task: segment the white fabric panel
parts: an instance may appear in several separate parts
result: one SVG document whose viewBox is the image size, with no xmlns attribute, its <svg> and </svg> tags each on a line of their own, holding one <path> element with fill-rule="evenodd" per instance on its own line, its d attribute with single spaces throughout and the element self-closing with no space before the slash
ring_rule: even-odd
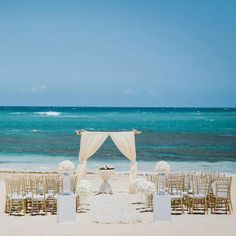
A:
<svg viewBox="0 0 236 236">
<path fill-rule="evenodd" d="M 80 147 L 79 158 L 81 162 L 85 161 L 91 157 L 100 147 L 104 142 L 108 136 L 110 134 L 106 132 L 86 132 L 88 131 L 84 132 L 81 135 Z"/>
<path fill-rule="evenodd" d="M 125 155 L 130 161 L 131 159 L 130 172 L 130 176 L 129 174 L 130 180 L 130 186 L 132 186 L 136 179 L 137 171 L 136 153 L 135 144 L 135 136 L 134 132 L 113 132 L 109 134 L 114 143 L 123 155 Z M 131 187 L 130 188 L 130 193 L 134 193 L 135 191 L 135 189 Z"/>
<path fill-rule="evenodd" d="M 78 179 L 82 179 L 85 178 L 86 171 L 87 161 L 84 161 L 80 162 L 77 168 L 76 173 L 78 175 Z"/>
<path fill-rule="evenodd" d="M 110 136 L 114 143 L 121 152 L 122 154 L 126 156 L 129 160 L 134 161 L 136 160 L 135 140 L 135 136 L 134 132 L 112 132 L 111 131 Z"/>
<path fill-rule="evenodd" d="M 137 162 L 135 161 L 131 161 L 130 166 L 130 172 L 129 176 L 130 182 L 130 193 L 135 193 L 136 191 L 135 185 L 134 184 L 136 180 L 137 174 Z"/>
<path fill-rule="evenodd" d="M 105 141 L 107 138 L 109 134 L 110 133 L 104 132 L 88 132 L 86 131 L 81 134 L 80 147 L 79 158 L 80 162 L 78 167 L 77 170 L 78 178 L 81 179 L 85 178 L 86 171 L 87 161 L 100 147 Z"/>
<path fill-rule="evenodd" d="M 131 182 L 135 182 L 137 173 L 137 162 L 135 161 L 131 161 L 130 168 L 130 180 Z"/>
</svg>

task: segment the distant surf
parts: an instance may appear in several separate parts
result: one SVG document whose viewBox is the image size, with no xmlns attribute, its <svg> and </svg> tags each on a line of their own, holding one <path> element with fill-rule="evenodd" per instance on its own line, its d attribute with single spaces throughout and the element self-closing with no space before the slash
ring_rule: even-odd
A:
<svg viewBox="0 0 236 236">
<path fill-rule="evenodd" d="M 52 111 L 49 111 L 45 112 L 34 112 L 34 114 L 36 114 L 44 116 L 60 116 L 61 112 Z"/>
</svg>

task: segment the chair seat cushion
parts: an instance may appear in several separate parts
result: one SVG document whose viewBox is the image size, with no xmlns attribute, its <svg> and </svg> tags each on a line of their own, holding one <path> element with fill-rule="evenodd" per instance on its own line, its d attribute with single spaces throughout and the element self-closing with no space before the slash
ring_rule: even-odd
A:
<svg viewBox="0 0 236 236">
<path fill-rule="evenodd" d="M 173 200 L 177 199 L 181 199 L 183 197 L 180 195 L 170 195 L 171 199 Z"/>
<path fill-rule="evenodd" d="M 46 195 L 46 199 L 57 199 L 57 194 L 54 195 L 53 193 L 47 193 Z"/>
<path fill-rule="evenodd" d="M 8 199 L 15 200 L 20 200 L 18 201 L 23 200 L 26 198 L 21 194 L 14 194 L 7 196 L 10 198 Z"/>
<path fill-rule="evenodd" d="M 42 195 L 37 194 L 32 196 L 34 197 L 32 199 L 35 201 L 43 201 L 44 200 L 44 196 Z"/>
<path fill-rule="evenodd" d="M 32 198 L 32 194 L 33 193 L 29 192 L 25 195 L 25 199 L 31 199 Z"/>
<path fill-rule="evenodd" d="M 228 198 L 228 196 L 227 192 L 218 192 L 217 195 L 218 198 Z"/>
<path fill-rule="evenodd" d="M 206 198 L 206 195 L 202 194 L 194 194 L 190 195 L 190 197 L 195 198 L 200 198 L 198 199 L 202 198 Z"/>
</svg>

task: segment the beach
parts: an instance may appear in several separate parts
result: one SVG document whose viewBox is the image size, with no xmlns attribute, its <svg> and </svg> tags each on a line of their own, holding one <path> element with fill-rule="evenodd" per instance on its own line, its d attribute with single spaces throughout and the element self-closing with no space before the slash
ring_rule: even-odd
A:
<svg viewBox="0 0 236 236">
<path fill-rule="evenodd" d="M 183 215 L 171 215 L 171 222 L 152 222 L 152 212 L 141 213 L 141 221 L 134 224 L 102 224 L 91 222 L 91 213 L 76 213 L 76 222 L 60 223 L 56 223 L 57 216 L 49 213 L 45 216 L 31 216 L 28 214 L 24 216 L 10 216 L 4 213 L 4 194 L 5 190 L 3 178 L 9 174 L 1 173 L 0 190 L 0 229 L 1 235 L 8 236 L 20 235 L 21 236 L 28 236 L 32 235 L 41 236 L 68 236 L 83 235 L 87 236 L 97 235 L 102 236 L 107 235 L 111 236 L 126 235 L 162 235 L 166 236 L 171 235 L 181 236 L 190 235 L 197 236 L 201 235 L 216 236 L 236 236 L 236 227 L 235 223 L 236 213 L 234 210 L 231 215 L 215 215 L 211 214 L 201 215 L 190 215 L 186 213 Z M 123 192 L 127 192 L 128 186 L 128 175 L 120 175 L 116 174 L 111 177 L 110 183 L 113 189 L 114 193 Z M 101 182 L 100 177 L 96 174 L 89 174 L 86 178 L 92 182 L 93 189 L 97 189 Z M 236 207 L 236 179 L 234 176 L 232 184 L 232 195 L 233 207 Z M 132 197 L 136 197 L 133 194 Z"/>
</svg>

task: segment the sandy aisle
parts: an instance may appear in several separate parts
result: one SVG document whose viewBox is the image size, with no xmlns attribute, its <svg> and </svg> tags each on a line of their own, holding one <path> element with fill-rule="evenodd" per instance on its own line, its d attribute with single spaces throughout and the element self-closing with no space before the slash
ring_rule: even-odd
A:
<svg viewBox="0 0 236 236">
<path fill-rule="evenodd" d="M 77 220 L 74 222 L 58 224 L 56 222 L 56 217 L 49 214 L 46 216 L 33 216 L 27 215 L 22 217 L 12 216 L 3 213 L 4 211 L 4 183 L 1 179 L 0 184 L 0 236 L 9 236 L 22 235 L 26 236 L 31 235 L 49 236 L 58 235 L 68 236 L 77 235 L 101 235 L 106 236 L 119 235 L 172 235 L 181 236 L 185 235 L 202 236 L 206 235 L 209 236 L 236 236 L 236 215 L 235 210 L 231 216 L 225 215 L 190 215 L 172 216 L 171 222 L 152 223 L 152 213 L 142 213 L 141 218 L 145 222 L 133 224 L 98 224 L 90 222 L 91 216 L 89 213 L 85 214 L 77 214 Z M 127 190 L 128 180 L 128 176 L 113 176 L 111 181 L 114 191 L 123 191 Z M 234 178 L 232 192 L 233 206 L 236 207 L 236 178 Z M 93 180 L 94 187 L 98 186 L 101 180 L 95 175 L 90 175 L 89 179 Z"/>
</svg>

